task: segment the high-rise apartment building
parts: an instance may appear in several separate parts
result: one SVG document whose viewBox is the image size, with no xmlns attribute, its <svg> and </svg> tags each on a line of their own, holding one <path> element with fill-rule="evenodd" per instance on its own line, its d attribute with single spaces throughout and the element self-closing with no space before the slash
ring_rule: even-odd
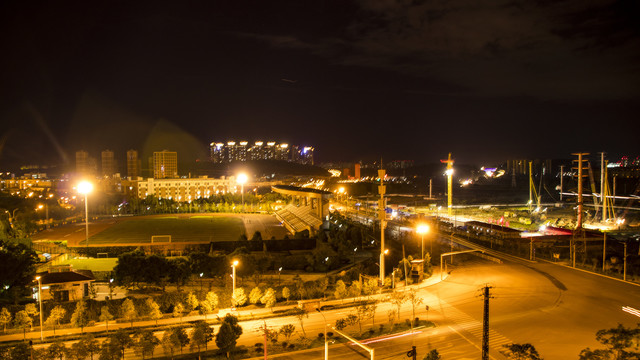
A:
<svg viewBox="0 0 640 360">
<path fill-rule="evenodd" d="M 89 173 L 89 157 L 88 152 L 84 151 L 85 150 L 81 150 L 76 152 L 76 173 L 79 175 L 88 175 Z"/>
<path fill-rule="evenodd" d="M 261 141 L 256 141 L 253 146 L 252 145 L 249 149 L 249 159 L 252 160 L 262 160 L 264 157 L 263 142 Z"/>
<path fill-rule="evenodd" d="M 127 166 L 127 176 L 132 179 L 136 179 L 139 176 L 141 176 L 140 167 L 140 161 L 138 158 L 138 152 L 135 150 L 130 150 L 126 152 Z"/>
<path fill-rule="evenodd" d="M 276 157 L 276 143 L 272 141 L 269 142 L 268 141 L 264 149 L 264 160 L 274 160 Z"/>
<path fill-rule="evenodd" d="M 220 142 L 212 142 L 210 145 L 210 157 L 213 163 L 223 163 L 224 161 L 224 152 L 225 144 Z"/>
<path fill-rule="evenodd" d="M 226 143 L 220 142 L 210 142 L 210 160 L 214 163 L 227 163 L 235 161 L 262 160 L 280 160 L 312 165 L 314 163 L 313 156 L 314 148 L 309 146 L 291 145 L 284 143 L 256 141 L 251 145 L 246 141 L 234 142 L 236 141 L 227 141 Z"/>
<path fill-rule="evenodd" d="M 289 160 L 289 152 L 290 154 L 289 144 L 283 143 L 278 145 L 276 148 L 276 160 L 282 160 L 286 161 Z"/>
<path fill-rule="evenodd" d="M 178 178 L 177 163 L 177 152 L 173 152 L 165 150 L 153 153 L 153 177 L 157 179 L 172 178 Z"/>
<path fill-rule="evenodd" d="M 101 154 L 101 168 L 103 177 L 112 177 L 116 172 L 115 160 L 114 156 L 114 152 L 110 150 L 104 150 Z"/>
</svg>

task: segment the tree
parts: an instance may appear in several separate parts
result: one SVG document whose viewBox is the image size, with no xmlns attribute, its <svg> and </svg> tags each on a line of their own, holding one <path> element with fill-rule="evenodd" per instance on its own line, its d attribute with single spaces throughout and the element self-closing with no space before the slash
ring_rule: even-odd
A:
<svg viewBox="0 0 640 360">
<path fill-rule="evenodd" d="M 210 304 L 212 308 L 213 309 L 217 309 L 219 305 L 219 301 L 218 296 L 215 292 L 208 292 L 206 296 L 206 299 Z"/>
<path fill-rule="evenodd" d="M 163 315 L 158 304 L 151 298 L 147 298 L 146 301 L 146 305 L 148 309 L 149 313 L 149 317 L 156 322 L 156 326 L 158 324 L 158 320 L 162 318 L 164 316 Z"/>
<path fill-rule="evenodd" d="M 121 354 L 121 358 L 124 359 L 125 354 L 125 350 L 133 345 L 133 341 L 127 331 L 123 329 L 119 329 L 110 335 L 108 338 L 109 343 L 115 347 L 118 348 Z"/>
<path fill-rule="evenodd" d="M 268 288 L 264 293 L 260 300 L 260 302 L 264 304 L 266 308 L 270 308 L 273 312 L 273 308 L 275 305 L 277 300 L 276 297 L 276 293 L 274 289 L 270 288 Z"/>
<path fill-rule="evenodd" d="M 408 301 L 412 304 L 412 320 L 411 318 L 412 324 L 416 316 L 415 315 L 415 308 L 423 303 L 423 298 L 419 297 L 417 294 L 417 290 L 412 288 L 408 291 L 407 296 Z"/>
<path fill-rule="evenodd" d="M 358 281 L 353 281 L 350 287 L 349 288 L 349 292 L 350 296 L 354 297 L 354 302 L 355 300 L 355 298 L 361 295 L 362 291 L 362 286 L 360 282 Z"/>
<path fill-rule="evenodd" d="M 4 298 L 12 301 L 16 304 L 21 297 L 27 294 L 30 290 L 29 285 L 33 283 L 35 272 L 35 265 L 38 261 L 38 257 L 35 251 L 34 251 L 25 244 L 12 241 L 0 240 L 0 274 L 2 274 L 2 284 L 3 288 L 0 294 L 0 298 Z"/>
<path fill-rule="evenodd" d="M 436 349 L 434 349 L 427 353 L 423 359 L 424 360 L 441 360 L 442 358 Z"/>
<path fill-rule="evenodd" d="M 182 327 L 174 327 L 171 331 L 171 337 L 170 339 L 172 343 L 176 346 L 180 348 L 180 352 L 182 355 L 182 348 L 188 344 L 190 340 L 184 328 Z"/>
<path fill-rule="evenodd" d="M 196 296 L 193 292 L 189 292 L 187 296 L 186 303 L 187 304 L 186 308 L 187 312 L 190 312 L 194 310 L 198 307 L 199 303 L 199 302 Z"/>
<path fill-rule="evenodd" d="M 363 295 L 368 296 L 374 294 L 378 291 L 379 287 L 378 282 L 378 278 L 366 278 L 364 282 L 362 289 Z"/>
<path fill-rule="evenodd" d="M 514 360 L 542 360 L 534 346 L 528 343 L 524 344 L 517 344 L 513 343 L 502 346 L 510 351 L 509 359 Z"/>
<path fill-rule="evenodd" d="M 238 318 L 230 314 L 227 314 L 223 320 L 215 339 L 216 344 L 218 348 L 226 353 L 227 358 L 229 357 L 230 353 L 235 347 L 237 340 L 243 332 L 242 327 L 238 323 Z"/>
<path fill-rule="evenodd" d="M 178 317 L 180 318 L 180 322 L 182 322 L 182 317 L 184 312 L 184 308 L 182 304 L 180 303 L 179 303 L 175 305 L 173 311 L 173 315 L 174 317 Z"/>
<path fill-rule="evenodd" d="M 304 309 L 297 309 L 297 311 L 295 314 L 295 315 L 298 319 L 300 323 L 302 332 L 303 332 L 303 337 L 307 338 L 306 337 L 306 333 L 304 329 L 303 324 L 304 318 L 308 318 L 308 312 Z"/>
<path fill-rule="evenodd" d="M 57 359 L 62 360 L 63 360 L 64 356 L 67 351 L 67 349 L 64 343 L 60 340 L 58 340 L 50 345 L 47 349 L 48 356 L 53 359 L 59 358 Z"/>
<path fill-rule="evenodd" d="M 191 342 L 190 340 L 192 350 L 197 347 L 198 354 L 200 354 L 202 345 L 206 350 L 208 342 L 213 338 L 213 329 L 204 321 L 199 321 L 195 323 L 192 333 L 191 331 Z"/>
<path fill-rule="evenodd" d="M 13 360 L 14 359 L 30 359 L 31 348 L 27 342 L 22 342 L 11 348 L 9 352 L 9 356 L 8 358 Z"/>
<path fill-rule="evenodd" d="M 0 323 L 2 324 L 3 328 L 3 333 L 6 333 L 6 329 L 7 325 L 11 323 L 13 317 L 12 316 L 11 312 L 6 308 L 2 308 L 0 312 Z"/>
<path fill-rule="evenodd" d="M 339 279 L 336 283 L 335 287 L 334 296 L 338 299 L 340 299 L 343 303 L 343 301 L 348 295 L 349 294 L 348 289 L 344 281 Z"/>
<path fill-rule="evenodd" d="M 257 286 L 251 290 L 251 291 L 249 295 L 249 302 L 254 305 L 259 303 L 262 296 L 262 292 L 260 288 Z"/>
<path fill-rule="evenodd" d="M 234 306 L 242 306 L 246 304 L 247 300 L 247 296 L 246 296 L 244 288 L 236 288 L 233 294 L 232 301 Z"/>
<path fill-rule="evenodd" d="M 62 320 L 66 314 L 66 310 L 62 307 L 58 305 L 53 308 L 50 313 L 49 316 L 45 322 L 45 324 L 49 326 L 53 326 L 54 334 L 55 335 L 56 326 L 59 325 L 61 319 Z"/>
<path fill-rule="evenodd" d="M 118 360 L 122 359 L 122 352 L 118 344 L 110 337 L 102 343 L 100 350 L 100 354 L 99 359 L 102 360 Z"/>
<path fill-rule="evenodd" d="M 295 330 L 295 326 L 292 324 L 285 324 L 287 325 L 283 325 L 279 330 L 279 333 L 283 335 L 286 339 L 288 341 Z"/>
<path fill-rule="evenodd" d="M 290 289 L 287 287 L 283 287 L 282 292 L 282 297 L 286 300 L 284 301 L 288 301 L 291 295 Z"/>
<path fill-rule="evenodd" d="M 118 257 L 117 265 L 114 268 L 114 276 L 116 283 L 117 283 L 128 288 L 132 286 L 140 287 L 140 284 L 145 280 L 146 266 L 146 256 L 143 251 L 139 250 L 123 254 Z"/>
<path fill-rule="evenodd" d="M 152 358 L 155 349 L 160 342 L 158 338 L 154 335 L 152 330 L 146 329 L 137 332 L 134 337 L 133 344 L 136 354 L 142 355 L 142 359 L 145 359 L 145 355 L 150 355 Z"/>
<path fill-rule="evenodd" d="M 83 337 L 78 343 L 84 344 L 83 345 L 91 359 L 93 360 L 93 355 L 99 351 L 100 349 L 100 345 L 99 343 L 92 334 L 88 334 Z"/>
<path fill-rule="evenodd" d="M 15 316 L 14 322 L 15 322 L 17 328 L 23 329 L 23 337 L 26 341 L 26 329 L 31 327 L 33 320 L 28 314 L 25 310 L 20 310 L 22 311 L 17 312 Z"/>
<path fill-rule="evenodd" d="M 407 295 L 403 292 L 401 291 L 395 290 L 389 294 L 386 300 L 390 302 L 396 306 L 397 308 L 397 312 L 395 313 L 399 318 L 400 314 L 401 307 L 408 299 Z"/>
<path fill-rule="evenodd" d="M 89 355 L 89 351 L 87 349 L 85 345 L 82 341 L 79 341 L 74 343 L 67 349 L 65 356 L 68 358 L 66 359 L 78 360 L 82 360 L 86 359 Z"/>
<path fill-rule="evenodd" d="M 106 328 L 107 334 L 108 332 L 108 325 L 109 321 L 113 319 L 113 315 L 109 312 L 108 305 L 107 307 L 106 305 L 101 308 L 101 312 L 99 318 L 99 320 L 105 322 Z"/>
<path fill-rule="evenodd" d="M 173 340 L 172 331 L 170 330 L 166 330 L 168 331 L 164 331 L 163 337 L 161 341 L 161 344 L 164 351 L 165 355 L 170 355 L 173 360 L 173 358 L 175 349 L 179 347 L 178 346 Z"/>
<path fill-rule="evenodd" d="M 82 334 L 84 328 L 89 322 L 89 315 L 84 301 L 82 300 L 77 302 L 75 310 L 71 317 L 71 323 L 73 326 L 81 328 Z"/>
<path fill-rule="evenodd" d="M 630 359 L 640 357 L 640 352 L 637 351 L 637 344 L 640 339 L 640 324 L 635 328 L 626 328 L 621 323 L 615 328 L 599 330 L 596 334 L 596 340 L 605 346 L 605 349 L 600 349 L 592 350 L 588 347 L 582 350 L 579 356 L 579 360 L 607 360 L 611 359 L 615 360 Z"/>
</svg>

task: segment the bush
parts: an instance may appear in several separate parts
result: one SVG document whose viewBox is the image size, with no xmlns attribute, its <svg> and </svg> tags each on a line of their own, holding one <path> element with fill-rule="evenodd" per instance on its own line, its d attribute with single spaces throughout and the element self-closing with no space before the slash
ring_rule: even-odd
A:
<svg viewBox="0 0 640 360">
<path fill-rule="evenodd" d="M 319 333 L 318 336 L 318 338 L 322 339 L 324 337 L 324 333 Z"/>
<path fill-rule="evenodd" d="M 282 347 L 285 348 L 286 348 L 288 344 L 285 340 L 283 343 L 282 341 Z"/>
<path fill-rule="evenodd" d="M 334 335 L 332 332 L 327 332 L 327 337 L 330 338 Z"/>
</svg>

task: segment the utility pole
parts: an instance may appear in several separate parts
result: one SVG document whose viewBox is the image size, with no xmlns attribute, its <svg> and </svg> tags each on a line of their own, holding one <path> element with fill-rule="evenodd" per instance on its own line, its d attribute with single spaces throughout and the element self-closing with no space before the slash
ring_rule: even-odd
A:
<svg viewBox="0 0 640 360">
<path fill-rule="evenodd" d="M 481 360 L 489 360 L 489 300 L 491 296 L 489 291 L 491 287 L 486 286 L 482 289 L 483 291 L 483 301 L 484 305 L 483 318 L 483 326 L 482 351 L 482 355 Z"/>
<path fill-rule="evenodd" d="M 602 269 L 603 273 L 605 272 L 606 254 L 606 246 L 607 234 L 605 230 L 603 233 L 604 237 L 603 238 L 603 260 Z"/>
<path fill-rule="evenodd" d="M 564 165 L 560 165 L 560 202 L 562 202 L 563 185 L 563 181 Z"/>
<path fill-rule="evenodd" d="M 412 350 L 408 351 L 407 353 L 407 357 L 412 358 L 414 360 L 416 360 L 417 355 L 416 346 L 412 346 Z"/>
<path fill-rule="evenodd" d="M 574 156 L 578 156 L 577 164 L 578 176 L 577 183 L 578 181 L 578 188 L 577 205 L 578 209 L 576 223 L 577 221 L 575 231 L 582 231 L 583 219 L 582 217 L 583 213 L 583 198 L 582 194 L 583 190 L 583 183 L 582 179 L 587 175 L 583 175 L 582 171 L 584 170 L 583 163 L 588 160 L 583 160 L 583 156 L 590 154 L 588 153 L 573 153 Z"/>
<path fill-rule="evenodd" d="M 625 240 L 624 245 L 624 252 L 623 259 L 624 257 L 623 274 L 623 280 L 626 281 L 627 265 L 627 243 Z"/>
<path fill-rule="evenodd" d="M 378 169 L 378 175 L 380 179 L 380 184 L 378 189 L 380 196 L 378 207 L 379 211 L 379 215 L 381 231 L 380 256 L 379 264 L 380 272 L 380 282 L 381 286 L 384 286 L 385 274 L 384 264 L 385 238 L 386 218 L 385 205 L 385 201 L 384 196 L 386 192 L 386 187 L 383 182 L 385 175 L 385 169 Z"/>
<path fill-rule="evenodd" d="M 607 193 L 605 183 L 605 162 L 604 158 L 605 152 L 601 152 L 601 163 L 600 182 L 601 186 L 600 187 L 601 200 L 602 212 L 602 220 L 603 224 L 606 220 L 607 216 L 607 202 L 606 197 Z"/>
</svg>

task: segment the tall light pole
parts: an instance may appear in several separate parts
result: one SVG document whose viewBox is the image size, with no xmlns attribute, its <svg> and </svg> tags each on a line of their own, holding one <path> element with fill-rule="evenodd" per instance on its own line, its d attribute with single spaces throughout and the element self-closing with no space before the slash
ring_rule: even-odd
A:
<svg viewBox="0 0 640 360">
<path fill-rule="evenodd" d="M 378 206 L 381 231 L 380 258 L 380 282 L 381 286 L 384 286 L 384 282 L 385 272 L 384 266 L 385 236 L 386 220 L 385 203 L 384 196 L 386 192 L 386 186 L 384 186 L 383 181 L 385 174 L 385 169 L 378 169 L 378 175 L 380 179 L 380 184 L 378 187 L 380 198 Z"/>
<path fill-rule="evenodd" d="M 42 291 L 41 282 L 41 278 L 42 277 L 38 276 L 34 279 L 36 279 L 38 283 L 38 293 L 39 309 L 40 325 L 40 329 L 41 341 L 43 341 L 43 326 L 42 307 L 42 302 L 41 289 Z"/>
<path fill-rule="evenodd" d="M 244 212 L 244 184 L 247 183 L 248 177 L 245 173 L 241 173 L 239 174 L 238 174 L 236 179 L 237 183 L 241 185 L 241 192 L 243 209 Z"/>
<path fill-rule="evenodd" d="M 87 181 L 83 181 L 78 184 L 77 189 L 79 193 L 84 194 L 85 200 L 85 238 L 86 248 L 88 249 L 89 228 L 88 223 L 88 205 L 87 198 L 88 200 L 88 195 L 93 189 L 93 184 Z"/>
<path fill-rule="evenodd" d="M 447 160 L 441 160 L 442 163 L 446 163 L 447 165 L 446 173 L 447 177 L 447 193 L 448 205 L 448 216 L 451 217 L 452 213 L 452 182 L 453 166 L 454 160 L 451 159 L 451 153 L 449 153 L 448 158 Z"/>
<path fill-rule="evenodd" d="M 235 303 L 235 299 L 236 279 L 236 267 L 239 263 L 238 260 L 234 260 L 232 263 L 231 268 L 232 266 L 232 280 L 233 278 L 232 285 L 232 299 Z"/>
<path fill-rule="evenodd" d="M 324 359 L 327 360 L 328 360 L 328 348 L 327 329 L 327 323 L 326 318 L 320 309 L 316 308 L 317 311 L 322 315 L 324 322 L 325 326 L 324 327 Z"/>
<path fill-rule="evenodd" d="M 421 235 L 421 252 L 422 250 L 421 257 L 424 262 L 424 234 L 429 232 L 429 226 L 427 225 L 422 224 L 417 226 L 416 232 Z M 431 253 L 433 252 L 431 246 Z"/>
</svg>

